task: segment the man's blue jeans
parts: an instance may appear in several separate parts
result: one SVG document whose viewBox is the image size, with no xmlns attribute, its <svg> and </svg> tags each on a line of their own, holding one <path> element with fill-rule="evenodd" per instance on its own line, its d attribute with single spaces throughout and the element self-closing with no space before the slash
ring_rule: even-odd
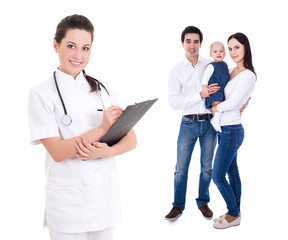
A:
<svg viewBox="0 0 288 240">
<path fill-rule="evenodd" d="M 244 130 L 241 124 L 238 125 L 222 126 L 222 133 L 218 133 L 218 147 L 215 158 L 213 168 L 212 174 L 212 178 L 214 182 L 217 186 L 226 203 L 228 210 L 228 214 L 231 216 L 237 217 L 240 211 L 241 187 L 241 182 L 238 170 L 237 161 L 237 152 L 241 145 L 244 139 Z M 226 178 L 227 173 L 229 178 L 229 184 Z"/>
<path fill-rule="evenodd" d="M 193 150 L 198 138 L 200 143 L 201 153 L 200 161 L 201 163 L 201 169 L 199 183 L 199 190 L 198 197 L 196 200 L 198 207 L 207 204 L 210 200 L 209 191 L 209 187 L 211 180 L 212 166 L 212 162 L 214 150 L 216 142 L 216 136 L 217 134 L 210 122 L 210 120 L 202 121 L 193 120 L 189 118 L 183 116 L 180 128 L 177 145 L 177 160 L 174 177 L 174 199 L 173 206 L 178 206 L 183 210 L 185 209 L 186 193 L 187 187 L 188 171 L 191 158 Z"/>
</svg>

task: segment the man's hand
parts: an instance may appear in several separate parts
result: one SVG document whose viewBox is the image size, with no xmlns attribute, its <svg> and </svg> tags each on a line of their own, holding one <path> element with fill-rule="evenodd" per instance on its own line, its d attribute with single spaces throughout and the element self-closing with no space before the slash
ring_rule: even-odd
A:
<svg viewBox="0 0 288 240">
<path fill-rule="evenodd" d="M 214 83 L 209 85 L 208 86 L 203 84 L 202 87 L 202 91 L 200 93 L 201 98 L 203 99 L 209 97 L 210 95 L 215 93 L 220 90 L 220 86 L 219 88 L 218 83 Z"/>
<path fill-rule="evenodd" d="M 248 105 L 251 98 L 250 96 L 246 103 L 242 105 L 242 108 L 240 108 L 240 114 L 241 116 L 243 112 Z"/>
</svg>

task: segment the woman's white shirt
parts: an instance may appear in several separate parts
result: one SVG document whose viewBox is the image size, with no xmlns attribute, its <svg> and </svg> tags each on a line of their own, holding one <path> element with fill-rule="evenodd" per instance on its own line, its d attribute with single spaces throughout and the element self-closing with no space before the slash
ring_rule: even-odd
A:
<svg viewBox="0 0 288 240">
<path fill-rule="evenodd" d="M 58 232 L 76 233 L 79 232 L 98 231 L 113 226 L 119 222 L 120 218 L 119 188 L 117 178 L 117 168 L 114 158 L 99 159 L 84 161 L 75 157 L 59 162 L 54 161 L 47 151 L 46 158 L 46 166 L 45 168 L 47 177 L 46 192 L 45 223 L 49 229 Z M 81 72 L 76 79 L 58 70 L 56 72 L 57 82 L 68 113 L 72 119 L 72 125 L 66 126 L 62 123 L 62 119 L 64 112 L 54 81 L 53 77 L 37 86 L 31 89 L 29 103 L 29 116 L 31 139 L 31 144 L 39 144 L 41 139 L 52 137 L 60 137 L 63 139 L 68 139 L 82 134 L 100 125 L 102 121 L 103 112 L 96 109 L 103 109 L 99 93 L 95 92 L 90 93 L 90 86 Z M 102 87 L 101 94 L 106 109 L 112 105 L 119 105 L 116 97 L 112 90 L 104 83 L 110 94 L 110 97 Z"/>
<path fill-rule="evenodd" d="M 244 103 L 245 104 L 251 95 L 254 89 L 256 79 L 256 75 L 250 70 L 246 69 L 228 82 L 224 90 L 226 100 L 217 105 L 217 110 L 222 113 L 220 124 L 221 126 L 230 125 L 236 125 L 241 123 L 240 109 Z M 233 69 L 229 71 L 231 73 Z"/>
</svg>

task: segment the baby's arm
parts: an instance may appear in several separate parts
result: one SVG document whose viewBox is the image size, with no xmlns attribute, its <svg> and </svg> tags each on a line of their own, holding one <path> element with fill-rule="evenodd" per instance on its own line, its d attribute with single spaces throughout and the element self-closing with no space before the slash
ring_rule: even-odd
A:
<svg viewBox="0 0 288 240">
<path fill-rule="evenodd" d="M 202 80 L 202 91 L 200 93 L 201 98 L 206 98 L 210 96 L 210 94 L 217 92 L 220 89 L 209 89 L 208 83 L 214 71 L 214 68 L 212 64 L 210 64 L 206 67 Z M 214 87 L 218 84 L 213 84 L 209 87 Z"/>
<path fill-rule="evenodd" d="M 204 85 L 208 86 L 208 83 L 214 71 L 214 68 L 212 64 L 209 64 L 206 68 L 205 72 L 204 73 L 202 81 L 202 85 Z"/>
</svg>

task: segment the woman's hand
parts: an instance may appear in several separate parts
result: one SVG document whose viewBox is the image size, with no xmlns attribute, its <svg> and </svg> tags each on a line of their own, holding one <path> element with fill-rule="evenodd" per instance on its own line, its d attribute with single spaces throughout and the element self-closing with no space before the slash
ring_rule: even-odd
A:
<svg viewBox="0 0 288 240">
<path fill-rule="evenodd" d="M 101 125 L 103 129 L 107 132 L 111 127 L 118 119 L 122 113 L 123 111 L 123 109 L 117 106 L 111 106 L 111 107 L 105 110 L 103 114 L 103 119 Z"/>
<path fill-rule="evenodd" d="M 89 160 L 98 158 L 102 158 L 109 157 L 111 154 L 110 147 L 105 143 L 95 142 L 91 144 L 88 143 L 86 139 L 82 136 L 80 140 L 78 139 L 76 139 L 76 143 L 75 147 L 77 151 L 76 156 L 81 159 L 84 160 Z"/>
</svg>

